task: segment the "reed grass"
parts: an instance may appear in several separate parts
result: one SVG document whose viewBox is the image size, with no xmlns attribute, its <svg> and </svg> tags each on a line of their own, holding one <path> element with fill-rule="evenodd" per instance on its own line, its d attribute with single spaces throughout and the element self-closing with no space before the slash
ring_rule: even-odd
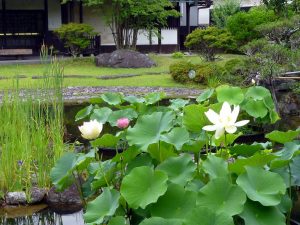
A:
<svg viewBox="0 0 300 225">
<path fill-rule="evenodd" d="M 56 161 L 62 154 L 64 150 L 63 135 L 63 100 L 62 96 L 63 78 L 63 69 L 59 62 L 53 57 L 50 64 L 44 63 L 43 79 L 39 87 L 32 88 L 30 85 L 26 91 L 19 88 L 19 80 L 15 80 L 13 89 L 5 93 L 0 106 L 0 189 L 2 192 L 13 191 L 22 191 L 20 190 L 30 191 L 32 186 L 44 187 L 49 187 L 50 183 L 49 174 Z M 44 45 L 41 50 L 41 62 L 45 61 L 49 53 L 47 48 Z"/>
</svg>

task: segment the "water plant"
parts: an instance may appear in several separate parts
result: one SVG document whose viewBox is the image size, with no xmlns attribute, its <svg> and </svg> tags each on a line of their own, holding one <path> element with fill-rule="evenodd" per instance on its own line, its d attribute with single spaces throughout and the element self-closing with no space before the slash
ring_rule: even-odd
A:
<svg viewBox="0 0 300 225">
<path fill-rule="evenodd" d="M 300 130 L 283 132 L 275 130 L 264 136 L 270 141 L 263 143 L 240 143 L 236 141 L 242 134 L 240 126 L 246 126 L 247 121 L 240 121 L 240 119 L 250 120 L 249 124 L 255 123 L 272 124 L 278 120 L 271 94 L 267 89 L 258 86 L 242 89 L 238 87 L 222 86 L 204 92 L 193 102 L 183 99 L 173 99 L 168 106 L 163 106 L 158 103 L 166 96 L 162 93 L 151 93 L 144 97 L 126 96 L 119 93 L 107 93 L 91 100 L 91 105 L 78 112 L 75 120 L 96 120 L 100 123 L 114 127 L 117 133 L 101 133 L 100 137 L 90 141 L 91 149 L 86 153 L 68 153 L 59 160 L 51 172 L 52 181 L 57 189 L 64 190 L 79 178 L 85 181 L 79 190 L 87 203 L 84 216 L 86 224 L 131 224 L 150 225 L 155 224 L 196 225 L 200 224 L 247 225 L 282 225 L 289 224 L 293 200 L 293 193 L 300 184 L 299 166 L 300 144 L 295 138 L 300 134 Z M 109 148 L 116 152 L 112 159 L 103 159 L 103 150 Z M 118 128 L 120 118 L 127 118 L 130 126 L 126 128 Z M 217 133 L 203 130 L 212 123 L 216 125 Z M 233 112 L 230 106 L 234 106 Z"/>
<path fill-rule="evenodd" d="M 0 188 L 4 193 L 8 191 L 20 191 L 24 190 L 29 192 L 32 186 L 36 186 L 45 188 L 50 187 L 51 183 L 49 177 L 50 170 L 53 166 L 58 158 L 60 158 L 64 150 L 63 135 L 63 113 L 62 90 L 63 70 L 59 63 L 56 59 L 52 59 L 50 64 L 45 64 L 44 76 L 40 83 L 40 88 L 35 88 L 29 87 L 30 89 L 26 91 L 19 88 L 17 79 L 14 89 L 5 93 L 0 104 L 0 184 Z M 43 47 L 41 51 L 47 53 L 46 47 Z"/>
</svg>

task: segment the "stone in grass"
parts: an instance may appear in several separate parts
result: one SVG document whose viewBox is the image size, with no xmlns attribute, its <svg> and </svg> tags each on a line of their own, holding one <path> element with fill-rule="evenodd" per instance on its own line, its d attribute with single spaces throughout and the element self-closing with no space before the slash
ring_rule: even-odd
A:
<svg viewBox="0 0 300 225">
<path fill-rule="evenodd" d="M 5 197 L 6 204 L 9 205 L 22 205 L 27 203 L 26 195 L 25 192 L 8 192 Z"/>
<path fill-rule="evenodd" d="M 52 205 L 77 205 L 82 206 L 82 203 L 79 192 L 78 191 L 75 184 L 69 187 L 69 188 L 62 192 L 60 192 L 56 191 L 55 187 L 52 187 L 48 193 L 46 197 L 46 200 L 47 204 Z"/>
<path fill-rule="evenodd" d="M 34 204 L 39 203 L 43 201 L 47 192 L 46 191 L 45 189 L 41 188 L 33 187 L 31 190 L 31 197 L 29 201 L 29 204 Z"/>
<path fill-rule="evenodd" d="M 156 66 L 155 62 L 148 57 L 147 55 L 131 50 L 117 50 L 111 53 L 109 53 L 99 54 L 99 55 L 95 57 L 96 66 L 102 67 L 102 66 L 106 67 L 121 68 L 147 68 L 151 67 Z"/>
</svg>

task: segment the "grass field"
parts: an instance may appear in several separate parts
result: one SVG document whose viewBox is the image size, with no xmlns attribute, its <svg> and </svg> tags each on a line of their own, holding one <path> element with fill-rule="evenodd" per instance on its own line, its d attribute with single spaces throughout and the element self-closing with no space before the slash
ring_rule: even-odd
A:
<svg viewBox="0 0 300 225">
<path fill-rule="evenodd" d="M 96 67 L 92 58 L 79 58 L 74 60 L 70 59 L 60 61 L 64 68 L 64 75 L 77 75 L 84 76 L 81 78 L 65 78 L 64 86 L 150 86 L 173 87 L 187 87 L 202 88 L 202 85 L 183 85 L 175 82 L 168 73 L 170 64 L 183 60 L 189 60 L 193 63 L 201 63 L 202 60 L 197 56 L 187 56 L 182 59 L 174 59 L 170 56 L 162 55 L 149 55 L 157 63 L 157 67 L 136 69 L 118 69 L 112 68 Z M 30 78 L 33 76 L 42 76 L 44 69 L 44 65 L 38 64 L 32 65 L 0 65 L 0 76 L 3 77 L 12 78 L 17 75 L 23 75 L 27 77 L 20 80 L 20 87 L 39 86 L 41 81 Z M 146 74 L 144 75 L 135 77 L 106 80 L 96 79 L 96 77 L 103 76 L 110 76 L 119 75 L 121 74 Z M 6 89 L 11 88 L 13 84 L 13 79 L 0 79 L 0 89 Z M 240 57 L 239 55 L 233 55 L 227 54 L 219 56 L 218 63 L 222 64 L 230 59 Z M 163 72 L 162 74 L 156 75 L 146 75 L 150 72 Z"/>
</svg>

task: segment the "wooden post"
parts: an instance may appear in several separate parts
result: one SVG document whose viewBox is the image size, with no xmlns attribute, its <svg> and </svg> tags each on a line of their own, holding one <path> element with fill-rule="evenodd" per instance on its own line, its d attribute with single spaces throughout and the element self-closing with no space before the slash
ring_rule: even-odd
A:
<svg viewBox="0 0 300 225">
<path fill-rule="evenodd" d="M 48 0 L 44 0 L 44 35 L 46 35 L 48 31 Z"/>
<path fill-rule="evenodd" d="M 190 32 L 190 4 L 188 1 L 186 4 L 186 19 L 187 33 L 188 35 Z"/>
<path fill-rule="evenodd" d="M 79 22 L 82 23 L 83 23 L 83 4 L 82 0 L 80 0 L 79 7 Z"/>
<path fill-rule="evenodd" d="M 7 43 L 6 42 L 6 34 L 7 30 L 6 15 L 6 0 L 2 0 L 2 13 L 3 11 L 2 15 L 3 27 L 3 31 L 4 37 L 3 35 L 4 41 L 3 39 L 3 44 L 2 48 L 5 48 Z"/>
</svg>

